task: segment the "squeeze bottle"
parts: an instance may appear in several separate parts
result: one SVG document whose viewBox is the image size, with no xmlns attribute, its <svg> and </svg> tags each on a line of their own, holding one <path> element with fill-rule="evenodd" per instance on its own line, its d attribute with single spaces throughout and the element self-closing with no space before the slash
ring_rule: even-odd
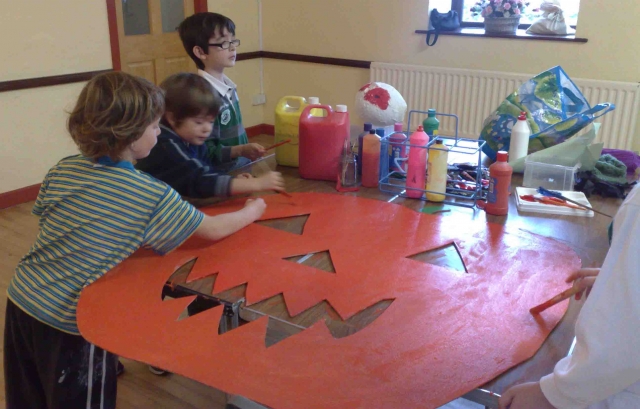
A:
<svg viewBox="0 0 640 409">
<path fill-rule="evenodd" d="M 426 134 L 432 137 L 438 135 L 439 124 L 440 122 L 436 117 L 436 109 L 430 109 L 426 112 L 428 112 L 428 116 L 423 122 L 423 127 Z"/>
<path fill-rule="evenodd" d="M 531 132 L 527 122 L 526 113 L 522 111 L 517 121 L 512 128 L 509 149 L 509 161 L 512 162 L 526 156 L 528 152 L 529 139 Z"/>
<path fill-rule="evenodd" d="M 358 175 L 362 175 L 362 161 L 363 157 L 362 153 L 363 145 L 363 139 L 369 132 L 373 127 L 374 126 L 370 123 L 365 123 L 363 132 L 359 134 L 358 139 L 358 160 L 357 165 L 358 171 Z"/>
<path fill-rule="evenodd" d="M 371 129 L 367 135 L 363 139 L 362 177 L 362 186 L 374 188 L 378 186 L 379 176 L 380 154 L 381 145 L 379 137 L 374 129 Z"/>
<path fill-rule="evenodd" d="M 402 161 L 398 160 L 397 165 L 395 159 L 407 159 L 407 150 L 404 143 L 407 139 L 406 135 L 402 131 L 403 123 L 394 123 L 394 133 L 389 138 L 389 171 L 402 171 L 406 168 L 406 164 Z"/>
<path fill-rule="evenodd" d="M 446 187 L 447 181 L 447 161 L 449 148 L 445 145 L 441 139 L 437 139 L 434 145 L 431 146 L 428 158 L 427 174 L 426 193 L 427 200 L 433 202 L 441 202 L 445 200 Z M 429 191 L 442 193 L 443 194 L 434 193 L 430 193 Z"/>
<path fill-rule="evenodd" d="M 508 153 L 500 150 L 497 154 L 497 161 L 489 167 L 489 176 L 490 178 L 486 204 L 484 206 L 485 211 L 489 214 L 501 216 L 508 214 L 509 204 L 509 198 L 511 187 L 511 180 L 513 169 L 507 162 L 508 158 Z"/>
<path fill-rule="evenodd" d="M 407 164 L 406 195 L 411 198 L 421 198 L 423 194 L 422 190 L 424 189 L 427 164 L 427 146 L 429 139 L 422 126 L 420 126 L 409 138 L 410 145 L 418 145 L 416 146 L 410 146 Z M 421 190 L 414 190 L 409 188 L 419 189 Z"/>
</svg>

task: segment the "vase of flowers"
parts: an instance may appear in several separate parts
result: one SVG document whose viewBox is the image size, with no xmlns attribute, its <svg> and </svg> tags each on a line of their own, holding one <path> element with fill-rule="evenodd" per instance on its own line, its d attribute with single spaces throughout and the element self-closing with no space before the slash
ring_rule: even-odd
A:
<svg viewBox="0 0 640 409">
<path fill-rule="evenodd" d="M 515 34 L 519 24 L 520 18 L 527 4 L 522 0 L 479 0 L 471 9 L 472 15 L 476 16 L 479 14 L 484 17 L 485 33 L 496 34 Z"/>
</svg>

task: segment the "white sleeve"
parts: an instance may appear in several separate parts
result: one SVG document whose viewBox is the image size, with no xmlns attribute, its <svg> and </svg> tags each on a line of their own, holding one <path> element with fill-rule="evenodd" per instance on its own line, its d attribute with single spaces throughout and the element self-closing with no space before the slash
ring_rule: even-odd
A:
<svg viewBox="0 0 640 409">
<path fill-rule="evenodd" d="M 637 186 L 629 195 L 615 217 L 612 243 L 594 287 L 579 316 L 576 326 L 577 343 L 572 355 L 561 360 L 556 365 L 553 373 L 542 378 L 540 382 L 543 393 L 557 409 L 582 409 L 620 392 L 640 380 L 640 354 L 638 350 L 638 336 L 640 332 L 640 229 L 640 191 Z"/>
</svg>

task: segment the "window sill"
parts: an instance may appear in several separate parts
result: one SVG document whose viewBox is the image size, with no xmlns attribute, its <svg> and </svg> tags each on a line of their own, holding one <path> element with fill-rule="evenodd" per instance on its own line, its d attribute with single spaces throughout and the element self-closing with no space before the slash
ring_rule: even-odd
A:
<svg viewBox="0 0 640 409">
<path fill-rule="evenodd" d="M 516 34 L 486 34 L 484 28 L 465 27 L 454 31 L 441 31 L 438 35 L 445 36 L 458 36 L 481 37 L 512 39 L 522 40 L 547 41 L 573 42 L 580 43 L 585 43 L 589 40 L 585 38 L 576 38 L 575 35 L 561 36 L 555 36 L 531 34 L 527 34 L 525 29 L 518 29 Z M 426 34 L 432 32 L 431 30 L 416 30 L 415 33 L 420 34 Z"/>
</svg>

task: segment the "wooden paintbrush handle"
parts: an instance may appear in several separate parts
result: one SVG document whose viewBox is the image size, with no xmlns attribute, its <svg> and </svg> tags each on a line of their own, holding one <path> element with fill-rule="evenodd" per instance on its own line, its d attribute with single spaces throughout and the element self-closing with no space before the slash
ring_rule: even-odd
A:
<svg viewBox="0 0 640 409">
<path fill-rule="evenodd" d="M 534 314 L 538 314 L 543 311 L 557 304 L 562 301 L 571 297 L 583 290 L 578 287 L 572 287 L 555 296 L 549 300 L 541 304 L 530 309 L 530 313 Z"/>
</svg>

